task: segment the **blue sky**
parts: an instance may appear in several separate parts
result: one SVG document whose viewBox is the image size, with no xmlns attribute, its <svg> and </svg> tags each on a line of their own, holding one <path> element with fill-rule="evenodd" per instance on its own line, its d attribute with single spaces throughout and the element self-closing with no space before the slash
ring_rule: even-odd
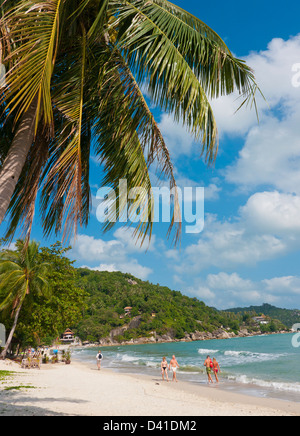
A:
<svg viewBox="0 0 300 436">
<path fill-rule="evenodd" d="M 245 108 L 235 115 L 238 104 L 235 96 L 225 97 L 212 103 L 218 125 L 220 138 L 220 151 L 214 167 L 207 167 L 200 157 L 200 145 L 195 143 L 183 127 L 174 123 L 171 117 L 153 108 L 154 113 L 166 140 L 175 168 L 179 186 L 203 186 L 205 190 L 205 227 L 201 234 L 188 235 L 183 232 L 181 247 L 175 250 L 166 238 L 167 225 L 155 224 L 153 241 L 147 252 L 134 244 L 131 232 L 118 227 L 104 235 L 96 218 L 94 205 L 89 226 L 79 231 L 78 239 L 69 256 L 76 261 L 76 266 L 86 266 L 93 269 L 128 272 L 145 280 L 167 286 L 202 300 L 207 304 L 222 309 L 240 305 L 245 306 L 267 302 L 281 307 L 300 308 L 300 274 L 299 270 L 300 232 L 300 87 L 295 86 L 293 65 L 300 64 L 299 3 L 288 1 L 283 4 L 276 1 L 252 2 L 229 1 L 201 2 L 194 0 L 176 1 L 174 2 L 189 11 L 211 26 L 223 39 L 236 56 L 244 59 L 255 71 L 258 83 L 268 101 L 268 105 L 259 98 L 260 122 L 258 126 L 255 111 Z M 101 169 L 93 159 L 91 165 L 91 180 L 92 192 L 95 197 L 101 179 Z M 32 236 L 47 246 L 58 238 L 43 239 L 39 221 L 36 216 Z"/>
</svg>

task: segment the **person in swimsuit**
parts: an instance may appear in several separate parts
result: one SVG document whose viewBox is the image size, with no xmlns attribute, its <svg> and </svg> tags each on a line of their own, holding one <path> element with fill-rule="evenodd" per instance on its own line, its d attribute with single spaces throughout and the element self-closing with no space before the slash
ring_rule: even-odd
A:
<svg viewBox="0 0 300 436">
<path fill-rule="evenodd" d="M 161 363 L 162 380 L 164 381 L 164 376 L 166 376 L 167 382 L 169 382 L 168 377 L 168 364 L 166 358 L 167 357 L 163 357 L 163 359 Z"/>
<path fill-rule="evenodd" d="M 212 376 L 211 375 L 213 367 L 213 363 L 210 357 L 211 356 L 207 356 L 207 358 L 204 363 L 205 368 L 206 366 L 206 371 L 208 378 L 208 383 L 212 383 L 213 384 Z"/>
<path fill-rule="evenodd" d="M 218 382 L 219 384 L 218 373 L 221 372 L 219 364 L 216 359 L 217 358 L 213 358 L 213 370 L 216 380 L 217 384 Z"/>
<path fill-rule="evenodd" d="M 179 369 L 179 365 L 175 357 L 175 355 L 173 355 L 171 360 L 170 362 L 169 369 L 170 371 L 172 367 L 173 374 L 173 378 L 172 380 L 173 382 L 176 381 L 177 383 L 176 371 L 178 367 Z"/>
</svg>

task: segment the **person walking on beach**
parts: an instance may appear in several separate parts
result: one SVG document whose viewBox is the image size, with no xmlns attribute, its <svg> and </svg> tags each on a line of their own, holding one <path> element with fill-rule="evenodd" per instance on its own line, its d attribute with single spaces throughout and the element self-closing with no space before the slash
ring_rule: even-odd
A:
<svg viewBox="0 0 300 436">
<path fill-rule="evenodd" d="M 208 378 L 208 383 L 212 383 L 213 384 L 212 376 L 211 375 L 213 367 L 213 363 L 210 357 L 211 356 L 207 356 L 207 358 L 204 363 L 205 368 L 206 366 L 206 371 Z"/>
<path fill-rule="evenodd" d="M 97 361 L 97 364 L 98 370 L 101 370 L 101 362 L 103 358 L 103 356 L 100 350 L 99 351 L 96 357 Z"/>
<path fill-rule="evenodd" d="M 213 358 L 213 370 L 216 380 L 217 383 L 219 383 L 218 374 L 219 373 L 221 372 L 219 364 L 216 359 L 217 358 Z"/>
<path fill-rule="evenodd" d="M 178 367 L 179 369 L 179 365 L 176 359 L 175 355 L 173 355 L 171 360 L 170 362 L 169 369 L 170 371 L 172 367 L 173 377 L 172 381 L 174 382 L 175 380 L 177 383 L 177 379 L 176 372 Z"/>
<path fill-rule="evenodd" d="M 168 364 L 166 358 L 167 357 L 163 357 L 163 359 L 161 363 L 162 380 L 164 381 L 164 377 L 166 376 L 167 382 L 169 382 L 168 375 Z"/>
</svg>

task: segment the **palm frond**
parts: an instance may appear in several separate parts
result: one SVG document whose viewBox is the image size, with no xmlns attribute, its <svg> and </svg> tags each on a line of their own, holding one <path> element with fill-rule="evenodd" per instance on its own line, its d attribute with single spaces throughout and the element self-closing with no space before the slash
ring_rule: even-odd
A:
<svg viewBox="0 0 300 436">
<path fill-rule="evenodd" d="M 209 162 L 215 159 L 217 148 L 217 128 L 212 109 L 205 91 L 197 77 L 194 70 L 188 63 L 185 57 L 176 45 L 171 36 L 153 20 L 149 11 L 153 6 L 152 2 L 135 1 L 131 2 L 124 0 L 124 5 L 117 17 L 116 24 L 119 28 L 119 46 L 135 75 L 139 83 L 147 82 L 153 101 L 163 110 L 168 113 L 173 113 L 176 121 L 183 120 L 198 141 L 201 137 L 204 151 Z"/>
<path fill-rule="evenodd" d="M 137 210 L 141 210 L 139 222 L 135 229 L 134 235 L 141 240 L 141 246 L 147 237 L 151 241 L 152 232 L 151 209 L 149 200 L 151 193 L 151 183 L 145 158 L 137 133 L 135 131 L 129 132 L 125 132 L 119 146 L 116 146 L 116 140 L 112 142 L 109 139 L 109 132 L 106 128 L 105 122 L 110 118 L 110 121 L 117 121 L 115 113 L 107 113 L 106 117 L 102 116 L 100 120 L 95 127 L 99 141 L 98 143 L 97 152 L 101 159 L 104 167 L 105 175 L 102 185 L 113 189 L 116 194 L 116 201 L 113 208 L 108 211 L 108 219 L 103 226 L 104 231 L 110 230 L 115 224 L 117 219 L 121 218 L 126 210 L 128 220 L 127 225 L 133 224 L 134 220 L 133 216 Z M 137 187 L 141 188 L 135 199 L 122 201 L 121 194 L 119 187 L 120 179 L 126 179 L 128 192 Z M 101 112 L 104 113 L 104 107 Z"/>
<path fill-rule="evenodd" d="M 80 50 L 81 54 L 73 65 L 66 68 L 65 75 L 61 75 L 61 83 L 55 88 L 53 100 L 56 108 L 63 117 L 64 121 L 64 127 L 55 138 L 51 147 L 52 151 L 46 170 L 45 181 L 43 192 L 42 212 L 45 223 L 45 233 L 50 234 L 56 222 L 60 223 L 56 230 L 60 230 L 62 221 L 65 221 L 64 237 L 68 238 L 72 229 L 76 235 L 78 225 L 86 224 L 88 219 L 90 206 L 90 195 L 88 181 L 89 168 L 88 163 L 91 137 L 89 120 L 84 110 L 85 103 L 84 96 L 84 89 L 86 77 L 87 54 L 86 37 L 84 33 L 73 50 Z"/>
<path fill-rule="evenodd" d="M 202 151 L 209 163 L 215 160 L 218 149 L 217 125 L 208 99 L 215 98 L 221 95 L 229 94 L 236 90 L 242 94 L 247 101 L 253 99 L 257 89 L 252 71 L 244 62 L 234 58 L 226 45 L 218 35 L 202 22 L 171 3 L 164 0 L 158 0 L 146 2 L 141 0 L 123 0 L 112 2 L 111 13 L 115 15 L 116 19 L 112 24 L 118 32 L 118 45 L 137 78 L 138 83 L 148 83 L 150 93 L 154 102 L 163 110 L 174 115 L 176 121 L 182 120 L 194 136 L 197 141 L 202 140 Z"/>
<path fill-rule="evenodd" d="M 136 166 L 136 171 L 146 172 L 149 179 L 148 171 L 154 162 L 158 165 L 158 176 L 169 179 L 171 189 L 177 190 L 177 187 L 170 155 L 159 128 L 137 83 L 135 78 L 125 60 L 117 48 L 113 45 L 111 53 L 106 54 L 107 60 L 102 69 L 102 81 L 100 85 L 100 104 L 99 109 L 100 115 L 105 121 L 100 123 L 96 122 L 96 126 L 102 125 L 101 129 L 97 131 L 98 143 L 111 141 L 110 149 L 115 148 L 120 156 L 115 156 L 114 160 L 118 163 L 123 152 L 125 161 L 130 164 L 126 155 L 126 148 L 131 149 L 131 154 L 135 153 L 137 161 L 140 161 L 140 167 Z M 151 196 L 151 186 L 150 179 L 139 180 L 143 185 L 129 183 L 131 188 L 146 187 L 147 194 Z M 179 205 L 175 195 L 173 212 L 178 218 L 181 214 Z M 106 163 L 108 158 L 106 151 L 103 157 L 104 148 L 99 147 L 96 151 Z M 178 241 L 180 233 L 181 220 L 177 220 L 177 229 L 174 240 Z M 119 178 L 128 178 L 125 171 L 122 171 Z M 112 130 L 113 125 L 115 131 L 113 136 L 109 135 L 108 129 Z M 114 188 L 118 190 L 117 178 L 113 183 Z M 142 230 L 150 231 L 150 227 L 141 226 Z M 150 216 L 143 216 L 146 221 L 150 220 Z M 145 197 L 137 207 L 142 207 Z M 172 221 L 170 232 L 176 221 Z M 107 127 L 103 128 L 104 123 Z M 150 214 L 150 208 L 147 213 Z"/>
<path fill-rule="evenodd" d="M 9 38 L 15 41 L 15 46 L 5 61 L 12 65 L 6 76 L 6 85 L 4 96 L 7 107 L 11 113 L 15 112 L 17 121 L 24 112 L 25 113 L 36 96 L 38 100 L 36 122 L 36 130 L 41 115 L 43 115 L 45 125 L 52 127 L 53 119 L 50 84 L 57 51 L 57 39 L 58 35 L 60 11 L 62 0 L 27 0 L 21 1 L 6 14 L 2 19 L 9 30 Z"/>
<path fill-rule="evenodd" d="M 14 268 L 10 268 L 0 276 L 1 278 L 0 290 L 5 291 L 6 295 L 4 299 L 0 304 L 0 311 L 5 310 L 12 305 L 15 301 L 19 301 L 22 299 L 23 291 L 23 283 L 25 278 L 24 271 L 21 269 Z"/>
</svg>

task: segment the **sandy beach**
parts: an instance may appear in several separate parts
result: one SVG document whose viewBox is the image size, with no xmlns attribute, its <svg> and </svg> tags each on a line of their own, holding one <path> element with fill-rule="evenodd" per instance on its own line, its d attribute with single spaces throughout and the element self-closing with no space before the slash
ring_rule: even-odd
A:
<svg viewBox="0 0 300 436">
<path fill-rule="evenodd" d="M 18 365 L 0 361 L 0 370 L 17 372 L 0 383 L 0 416 L 134 416 L 192 416 L 287 416 L 300 415 L 300 404 L 276 400 L 251 397 L 224 391 L 216 387 L 212 388 L 181 382 L 177 384 L 162 382 L 159 376 L 155 377 L 120 374 L 106 369 L 99 371 L 94 367 L 73 361 L 70 365 L 61 364 L 51 365 L 42 365 L 41 371 L 37 369 L 23 370 Z M 23 388 L 14 389 L 18 386 L 24 386 Z"/>
</svg>

